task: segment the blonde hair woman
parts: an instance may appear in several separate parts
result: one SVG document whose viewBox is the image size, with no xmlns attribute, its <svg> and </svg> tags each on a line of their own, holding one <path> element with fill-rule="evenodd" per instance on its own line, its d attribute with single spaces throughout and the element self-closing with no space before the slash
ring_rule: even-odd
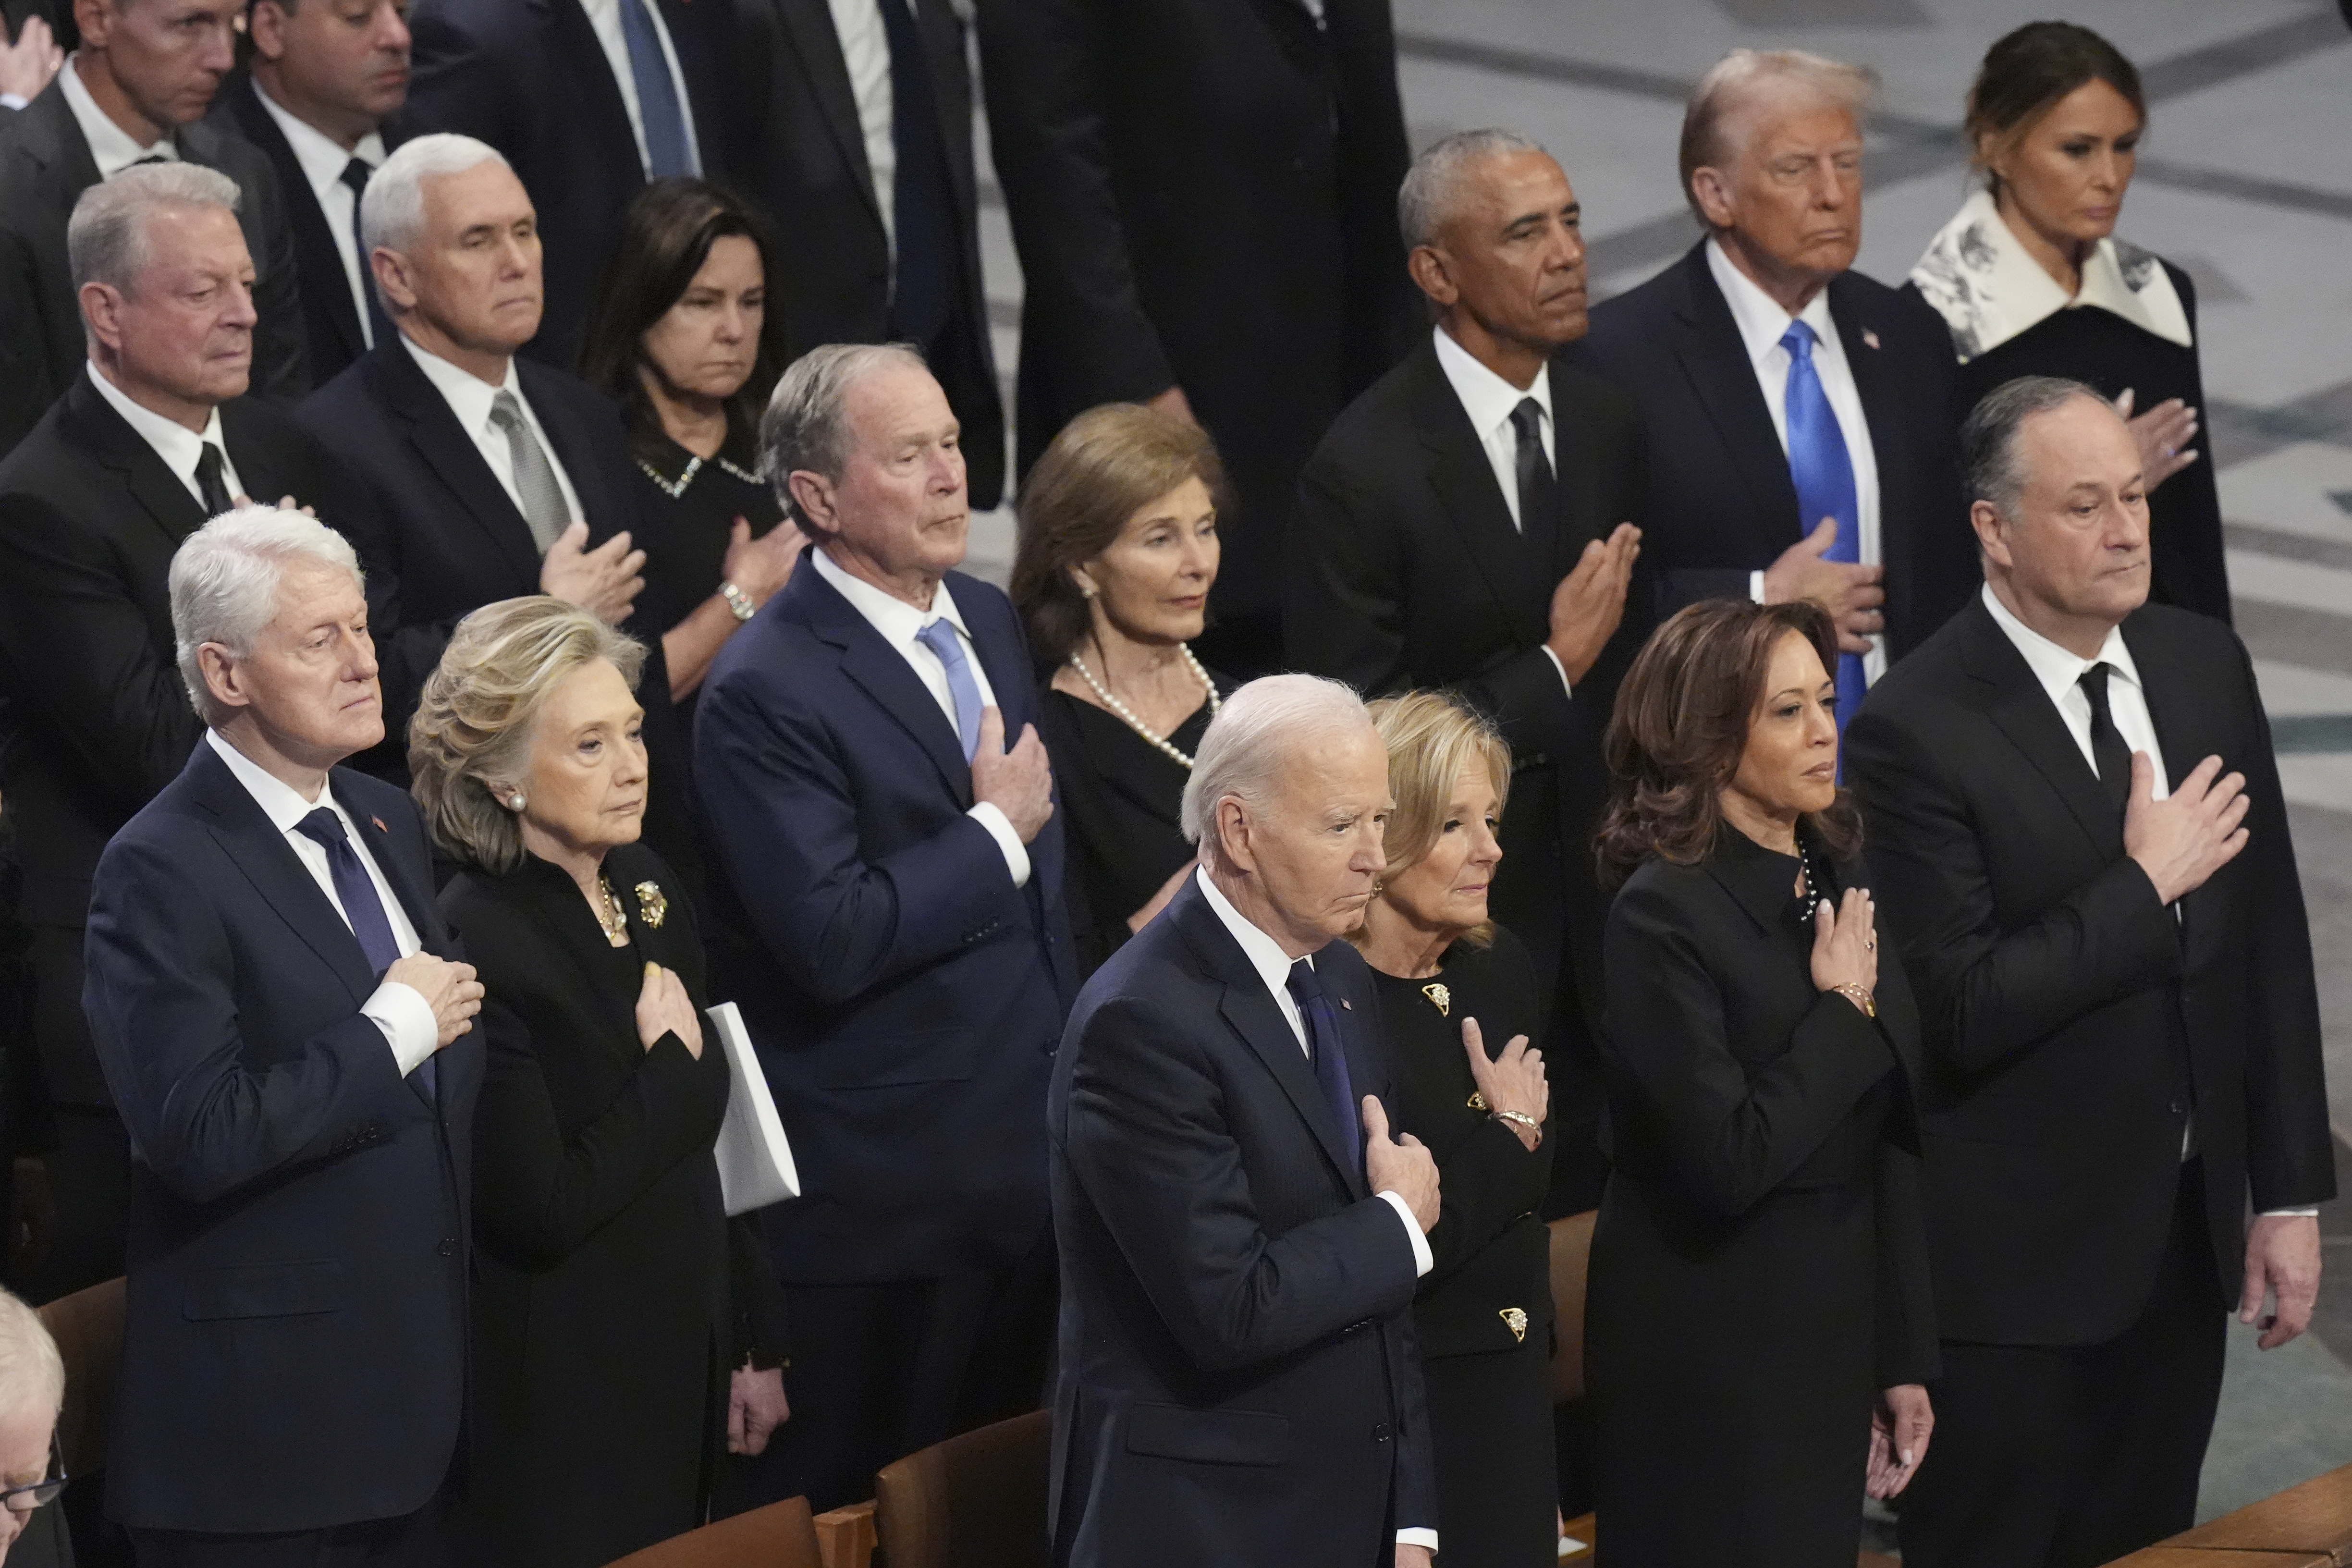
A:
<svg viewBox="0 0 2352 1568">
<path fill-rule="evenodd" d="M 1441 1542 L 1447 1559 L 1506 1568 L 1536 1568 L 1557 1560 L 1554 1445 L 1549 1372 L 1552 1317 L 1547 1229 L 1538 1216 L 1549 1177 L 1549 1097 L 1541 1052 L 1529 1044 L 1541 1016 L 1531 963 L 1519 941 L 1489 919 L 1486 893 L 1502 854 L 1496 836 L 1512 773 L 1509 748 L 1487 722 L 1451 695 L 1418 691 L 1370 705 L 1387 752 L 1393 807 L 1386 833 L 1387 867 L 1355 941 L 1375 975 L 1391 1063 L 1391 1122 L 1427 1144 L 1441 1168 L 1442 1222 L 1429 1234 L 1435 1265 L 1421 1283 L 1415 1308 L 1437 1476 Z"/>
<path fill-rule="evenodd" d="M 488 1063 L 476 1124 L 472 1508 L 466 1532 L 476 1561 L 592 1568 L 700 1523 L 718 1447 L 756 1453 L 787 1413 L 782 1382 L 781 1294 L 749 1224 L 726 1219 L 712 1151 L 730 1087 L 724 1054 L 703 1028 L 705 960 L 694 912 L 667 865 L 638 842 L 648 779 L 635 686 L 646 649 L 586 612 L 550 597 L 488 605 L 464 618 L 425 688 L 410 731 L 413 788 L 440 849 L 462 867 L 440 900 L 490 993 L 484 1010 Z"/>
</svg>

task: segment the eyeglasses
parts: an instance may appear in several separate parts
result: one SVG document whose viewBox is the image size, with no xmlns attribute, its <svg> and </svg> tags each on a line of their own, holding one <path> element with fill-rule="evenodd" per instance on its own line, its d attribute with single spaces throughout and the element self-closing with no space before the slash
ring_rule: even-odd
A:
<svg viewBox="0 0 2352 1568">
<path fill-rule="evenodd" d="M 27 1514 L 58 1497 L 69 1479 L 64 1470 L 58 1437 L 53 1431 L 47 1475 L 40 1481 L 0 1489 L 0 1504 L 17 1513 Z"/>
</svg>

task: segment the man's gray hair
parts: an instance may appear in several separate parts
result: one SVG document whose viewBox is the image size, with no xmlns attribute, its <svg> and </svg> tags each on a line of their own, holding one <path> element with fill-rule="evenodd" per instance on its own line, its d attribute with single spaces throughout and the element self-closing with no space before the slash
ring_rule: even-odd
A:
<svg viewBox="0 0 2352 1568">
<path fill-rule="evenodd" d="M 1398 219 L 1407 252 L 1436 242 L 1440 229 L 1457 209 L 1463 198 L 1468 170 L 1487 158 L 1508 153 L 1546 152 L 1540 144 L 1516 132 L 1496 127 L 1462 131 L 1443 138 L 1421 153 L 1410 167 L 1398 191 Z"/>
<path fill-rule="evenodd" d="M 43 1414 L 53 1423 L 61 1406 L 67 1379 L 64 1364 L 56 1342 L 34 1309 L 13 1293 L 0 1289 L 0 1415 L 10 1416 L 30 1412 Z"/>
<path fill-rule="evenodd" d="M 488 162 L 511 170 L 509 161 L 495 148 L 475 138 L 440 132 L 404 142 L 367 180 L 359 210 L 362 270 L 373 273 L 367 258 L 379 247 L 405 254 L 414 248 L 424 229 L 424 181 L 430 177 L 460 174 Z"/>
<path fill-rule="evenodd" d="M 845 408 L 849 387 L 868 373 L 892 365 L 929 371 L 920 351 L 909 343 L 836 344 L 819 346 L 793 362 L 777 383 L 761 418 L 758 434 L 759 470 L 784 509 L 804 530 L 811 525 L 790 493 L 789 478 L 796 470 L 814 471 L 836 483 L 842 479 L 854 443 Z"/>
<path fill-rule="evenodd" d="M 233 718 L 236 710 L 216 703 L 205 681 L 198 651 L 206 643 L 222 645 L 235 659 L 249 657 L 260 635 L 277 616 L 278 588 L 288 567 L 307 562 L 346 571 L 363 586 L 363 576 L 352 545 L 339 533 L 306 512 L 249 504 L 214 518 L 180 545 L 172 561 L 168 581 L 177 664 L 195 710 L 208 726 L 217 727 Z"/>
<path fill-rule="evenodd" d="M 2051 376 L 2025 376 L 2006 382 L 1984 396 L 1966 417 L 1959 436 L 1964 476 L 1972 500 L 1986 500 L 2004 516 L 2013 516 L 2028 479 L 2017 458 L 2018 438 L 2027 420 L 2054 411 L 2082 397 L 2111 408 L 2096 390 L 2080 381 Z"/>
<path fill-rule="evenodd" d="M 1858 127 L 1875 96 L 1879 79 L 1866 68 L 1794 49 L 1761 51 L 1739 47 L 1703 74 L 1687 100 L 1678 154 L 1679 170 L 1686 201 L 1704 226 L 1707 220 L 1696 197 L 1692 177 L 1699 167 L 1725 168 L 1737 154 L 1740 139 L 1733 134 L 1734 121 L 1754 118 L 1744 113 L 1759 100 L 1778 95 L 1828 102 L 1852 114 Z"/>
<path fill-rule="evenodd" d="M 127 295 L 150 259 L 145 221 L 151 214 L 166 208 L 239 210 L 242 194 L 233 179 L 215 169 L 184 161 L 131 166 L 82 191 L 68 221 L 67 240 L 69 271 L 76 291 L 89 282 L 100 282 Z"/>
<path fill-rule="evenodd" d="M 1362 699 L 1352 688 L 1334 679 L 1295 673 L 1265 677 L 1244 684 L 1224 700 L 1202 737 L 1181 801 L 1181 827 L 1187 840 L 1204 848 L 1221 863 L 1223 852 L 1215 820 L 1220 803 L 1234 796 L 1262 811 L 1290 758 L 1336 736 L 1371 731 L 1372 720 Z"/>
</svg>

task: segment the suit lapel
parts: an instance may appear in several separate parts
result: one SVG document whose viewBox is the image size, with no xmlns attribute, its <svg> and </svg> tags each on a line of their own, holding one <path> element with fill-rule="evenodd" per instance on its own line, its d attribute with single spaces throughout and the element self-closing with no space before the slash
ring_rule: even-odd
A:
<svg viewBox="0 0 2352 1568">
<path fill-rule="evenodd" d="M 552 457 L 571 480 L 584 515 L 602 489 L 588 482 L 599 465 L 599 454 L 593 449 L 590 437 L 571 423 L 563 400 L 551 393 L 551 383 L 558 373 L 520 356 L 515 361 L 520 385 L 548 439 Z M 588 517 L 592 542 L 598 542 L 619 529 L 600 513 Z"/>
<path fill-rule="evenodd" d="M 1514 636 L 1525 645 L 1542 641 L 1548 630 L 1543 615 L 1544 595 L 1528 593 L 1532 575 L 1525 542 L 1513 523 L 1485 447 L 1437 358 L 1433 343 L 1425 338 L 1413 351 L 1412 416 L 1426 458 L 1429 479 L 1465 553 L 1513 624 Z"/>
<path fill-rule="evenodd" d="M 2033 671 L 1984 607 L 1981 598 L 1975 598 L 1963 609 L 1968 636 L 1963 660 L 1971 676 L 1984 686 L 1984 710 L 1992 721 L 2063 799 L 2101 860 L 2111 860 L 2122 851 L 2122 821 L 2116 817 L 2095 773 Z"/>
<path fill-rule="evenodd" d="M 794 45 L 811 92 L 847 165 L 858 174 L 858 189 L 878 225 L 882 216 L 853 90 L 827 0 L 772 0 Z"/>
<path fill-rule="evenodd" d="M 1913 529 L 1889 524 L 1904 517 L 1907 478 L 1916 467 L 1898 414 L 1901 395 L 1873 322 L 1863 318 L 1855 290 L 1846 286 L 1847 275 L 1840 275 L 1827 289 L 1831 312 L 1868 426 L 1879 489 L 1879 549 L 1887 579 L 1887 606 L 1891 622 L 1896 606 L 1905 603 L 1915 569 L 1912 556 Z"/>
<path fill-rule="evenodd" d="M 568 99 L 562 110 L 571 134 L 591 136 L 605 144 L 602 158 L 607 168 L 626 168 L 633 177 L 610 198 L 622 203 L 641 184 L 644 166 L 623 96 L 609 61 L 580 0 L 525 0 L 526 6 L 540 19 L 550 51 L 562 65 L 555 79 L 565 82 Z"/>
<path fill-rule="evenodd" d="M 199 742 L 189 766 L 197 775 L 199 800 L 214 816 L 210 830 L 253 887 L 315 954 L 344 983 L 356 1006 L 373 994 L 379 983 L 356 937 L 268 817 L 206 742 Z"/>
<path fill-rule="evenodd" d="M 100 461 L 121 475 L 132 498 L 174 548 L 205 522 L 202 505 L 148 445 L 88 381 L 91 374 L 85 366 L 68 391 L 68 407 L 86 435 L 89 449 Z"/>
<path fill-rule="evenodd" d="M 227 111 L 246 139 L 263 153 L 276 170 L 294 230 L 299 270 L 308 279 L 343 279 L 342 257 L 308 177 L 283 132 L 249 82 L 226 87 Z M 321 289 L 323 297 L 314 302 L 306 288 L 303 301 L 306 309 L 323 312 L 331 322 L 348 362 L 365 353 L 357 310 L 348 287 Z"/>
<path fill-rule="evenodd" d="M 840 650 L 841 670 L 920 746 L 960 805 L 967 810 L 971 803 L 971 769 L 953 725 L 910 664 L 818 572 L 796 573 L 783 593 L 793 595 L 814 634 Z"/>
<path fill-rule="evenodd" d="M 1673 346 L 1678 363 L 1730 456 L 1762 518 L 1778 529 L 1770 545 L 1775 552 L 1801 538 L 1795 490 L 1787 460 L 1738 326 L 1708 268 L 1703 240 L 1681 263 L 1685 298 L 1677 305 L 1677 325 Z"/>
<path fill-rule="evenodd" d="M 374 351 L 380 363 L 387 400 L 407 423 L 409 441 L 425 464 L 440 478 L 494 545 L 527 580 L 537 582 L 541 560 L 523 518 L 446 401 L 414 361 L 396 332 Z"/>
</svg>

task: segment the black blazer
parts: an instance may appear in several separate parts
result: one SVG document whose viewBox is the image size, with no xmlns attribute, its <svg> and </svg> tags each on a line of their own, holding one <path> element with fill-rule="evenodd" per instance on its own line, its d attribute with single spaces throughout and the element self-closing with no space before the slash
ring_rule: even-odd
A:
<svg viewBox="0 0 2352 1568">
<path fill-rule="evenodd" d="M 323 386 L 367 350 L 360 316 L 330 223 L 284 132 L 260 100 L 257 89 L 247 76 L 236 75 L 225 81 L 205 124 L 247 143 L 268 159 L 283 198 L 285 217 L 291 229 L 294 262 L 299 276 L 303 328 L 312 385 Z M 387 150 L 398 144 L 394 126 L 382 128 Z M 372 294 L 373 286 L 365 258 L 362 258 L 362 284 Z"/>
<path fill-rule="evenodd" d="M 672 1034 L 646 1049 L 634 1016 L 646 962 L 679 973 L 698 1009 L 709 1003 L 696 911 L 674 873 L 652 850 L 631 844 L 609 851 L 604 870 L 629 922 L 630 949 L 614 951 L 570 875 L 535 857 L 504 876 L 463 869 L 441 894 L 441 906 L 488 991 L 481 1020 L 488 1060 L 476 1125 L 474 1343 L 470 1489 L 485 1561 L 593 1568 L 700 1522 L 713 1456 L 722 1451 L 728 1373 L 756 1350 L 770 1365 L 783 1353 L 782 1299 L 751 1221 L 726 1219 L 712 1149 L 730 1091 L 725 1050 L 706 1021 L 699 1059 Z"/>
<path fill-rule="evenodd" d="M 2122 847 L 2120 824 L 2055 707 L 1989 611 L 1975 602 L 1875 687 L 1847 731 L 1849 775 L 1865 808 L 1884 920 L 1918 987 L 1924 1025 L 1926 1186 L 1941 1331 L 1950 1339 L 2030 1345 L 2097 1344 L 2134 1321 L 2164 1254 L 2179 1182 L 2184 1121 L 2192 1102 L 2221 1290 L 2234 1300 L 2242 1269 L 2243 1211 L 2308 1205 L 2335 1195 L 2310 942 L 2269 731 L 2247 653 L 2227 626 L 2201 616 L 2150 605 L 2122 623 L 2172 779 L 2213 753 L 2247 777 L 2249 843 L 2238 858 L 2169 911 Z M 2189 1092 L 2177 1071 L 2185 1047 Z"/>
<path fill-rule="evenodd" d="M 1332 419 L 1409 349 L 1418 315 L 1395 219 L 1396 193 L 1408 163 L 1389 0 L 1327 0 L 1320 21 L 1302 0 L 980 0 L 978 19 L 992 145 L 1025 279 L 1017 396 L 1022 472 L 1072 416 L 1102 402 L 1145 399 L 1178 384 L 1218 443 L 1238 509 L 1225 522 L 1223 565 L 1213 598 L 1222 615 L 1275 615 L 1296 479 Z"/>
<path fill-rule="evenodd" d="M 9 325 L 0 335 L 0 454 L 16 446 L 73 381 L 87 358 L 85 333 L 67 253 L 67 224 L 80 193 L 99 181 L 97 166 L 58 83 L 54 81 L 23 111 L 0 122 L 0 321 Z M 299 277 L 284 193 L 266 157 L 201 121 L 180 128 L 174 140 L 183 157 L 230 175 L 243 194 L 238 217 L 257 273 L 250 392 L 276 399 L 299 399 L 313 385 L 305 342 Z"/>
<path fill-rule="evenodd" d="M 1654 456 L 1647 469 L 1643 569 L 1654 584 L 1658 616 L 1706 597 L 1748 597 L 1750 573 L 1769 566 L 1817 524 L 1801 519 L 1787 459 L 1727 302 L 1710 273 L 1703 240 L 1678 263 L 1641 286 L 1594 308 L 1589 337 L 1569 351 L 1570 358 L 1623 387 L 1639 404 Z M 1830 282 L 1829 305 L 1864 408 L 1878 473 L 1888 651 L 1899 659 L 1958 609 L 1980 579 L 1953 442 L 1958 421 L 1955 367 L 1945 324 L 1923 303 L 1850 270 Z"/>
<path fill-rule="evenodd" d="M 132 1149 L 125 1337 L 108 1465 L 108 1513 L 131 1528 L 246 1533 L 315 1531 L 414 1513 L 448 1477 L 465 1409 L 467 1269 L 473 1111 L 483 1072 L 482 1034 L 465 1034 L 433 1057 L 436 1089 L 401 1075 L 383 1031 L 359 1010 L 380 984 L 360 944 L 278 829 L 209 745 L 112 840 L 99 868 L 89 921 L 84 1005 Z M 433 901 L 430 858 L 422 820 L 404 793 L 341 767 L 330 781 L 427 952 L 462 957 Z"/>
<path fill-rule="evenodd" d="M 1390 1560 L 1391 1528 L 1438 1528 L 1421 1372 L 1409 1311 L 1415 1287 L 1413 1251 L 1402 1215 L 1370 1192 L 1322 1100 L 1312 1067 L 1262 979 L 1194 882 L 1089 981 L 1075 1009 L 1055 1068 L 1047 1111 L 1063 1297 L 1053 1457 L 1054 1563 L 1074 1568 L 1141 1568 L 1208 1563 L 1269 1563 L 1347 1568 Z M 1386 1100 L 1391 1088 L 1370 975 L 1353 949 L 1335 942 L 1314 959 L 1341 1028 L 1353 1090 Z"/>
<path fill-rule="evenodd" d="M 891 338 L 891 256 L 850 81 L 826 0 L 735 0 L 737 94 L 752 123 L 751 150 L 739 182 L 780 227 L 782 243 L 771 258 L 769 309 L 781 321 L 788 357 L 833 342 L 877 342 Z M 998 504 L 1004 486 L 1004 416 L 994 363 L 977 226 L 978 192 L 972 134 L 973 93 L 965 26 L 952 0 L 914 0 L 951 184 L 960 247 L 961 340 L 933 358 L 932 367 L 961 424 L 972 506 L 982 510 Z"/>
<path fill-rule="evenodd" d="M 401 139 L 443 131 L 473 136 L 501 152 L 523 183 L 536 208 L 542 240 L 545 300 L 541 329 L 524 353 L 567 372 L 576 367 L 599 279 L 619 239 L 621 214 L 646 180 L 615 74 L 579 0 L 423 0 L 409 13 L 414 77 L 404 106 L 395 120 Z M 732 164 L 730 125 L 719 113 L 727 90 L 719 62 L 728 56 L 725 6 L 662 0 L 661 14 L 677 52 L 705 173 L 724 182 Z"/>
<path fill-rule="evenodd" d="M 1625 623 L 1571 699 L 1546 652 L 1550 597 L 1588 542 L 1640 515 L 1644 443 L 1635 405 L 1617 389 L 1562 363 L 1550 368 L 1561 512 L 1547 531 L 1517 531 L 1483 447 L 1425 335 L 1411 354 L 1354 403 L 1331 426 L 1302 478 L 1285 589 L 1285 637 L 1296 667 L 1344 680 L 1368 693 L 1397 693 L 1419 687 L 1455 687 L 1494 720 L 1513 749 L 1513 774 L 1493 904 L 1496 918 L 1527 942 L 1541 994 L 1563 1124 L 1590 1124 L 1599 1110 L 1591 1043 L 1601 1009 L 1601 935 L 1607 905 L 1595 881 L 1590 838 L 1610 784 L 1600 749 L 1618 683 L 1645 632 L 1640 605 L 1629 600 Z"/>
</svg>

